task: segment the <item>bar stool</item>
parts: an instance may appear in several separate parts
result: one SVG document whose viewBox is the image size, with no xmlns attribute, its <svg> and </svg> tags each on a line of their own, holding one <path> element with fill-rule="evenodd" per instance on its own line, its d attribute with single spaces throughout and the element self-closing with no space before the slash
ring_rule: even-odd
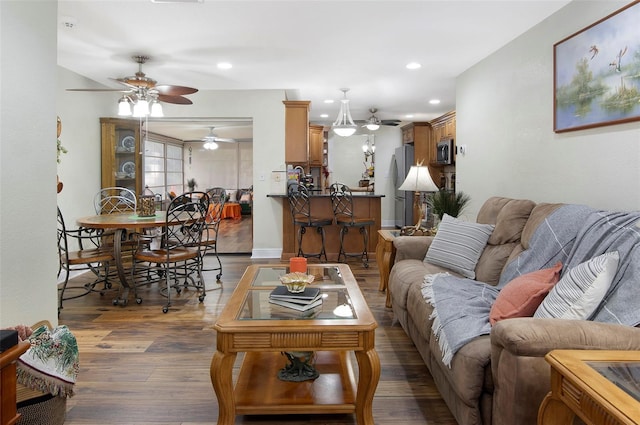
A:
<svg viewBox="0 0 640 425">
<path fill-rule="evenodd" d="M 321 263 L 324 255 L 324 262 L 328 262 L 325 248 L 325 235 L 324 226 L 328 226 L 332 224 L 333 218 L 324 218 L 314 217 L 311 213 L 311 203 L 308 190 L 303 184 L 290 184 L 288 188 L 288 198 L 292 215 L 294 228 L 299 225 L 298 234 L 298 247 L 297 256 L 310 257 L 317 257 Z M 302 243 L 303 237 L 306 232 L 307 227 L 315 228 L 321 236 L 322 245 L 319 253 L 304 253 L 302 249 Z"/>
<path fill-rule="evenodd" d="M 369 237 L 367 227 L 375 224 L 375 219 L 368 217 L 355 217 L 353 205 L 353 197 L 350 189 L 346 185 L 339 183 L 335 183 L 330 186 L 330 195 L 336 224 L 340 227 L 340 248 L 338 256 L 338 263 L 343 255 L 345 259 L 344 262 L 347 262 L 347 257 L 360 257 L 363 262 L 363 267 L 368 268 L 368 255 L 367 250 Z M 363 251 L 360 253 L 346 253 L 344 249 L 344 238 L 350 228 L 358 228 L 363 238 Z"/>
</svg>

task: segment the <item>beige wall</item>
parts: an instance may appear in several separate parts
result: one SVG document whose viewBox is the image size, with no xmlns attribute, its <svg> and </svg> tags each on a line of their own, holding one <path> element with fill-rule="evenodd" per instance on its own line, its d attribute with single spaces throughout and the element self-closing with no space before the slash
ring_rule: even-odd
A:
<svg viewBox="0 0 640 425">
<path fill-rule="evenodd" d="M 0 1 L 0 254 L 0 327 L 11 326 L 22 323 L 31 324 L 44 318 L 57 323 L 55 274 L 57 270 L 57 258 L 55 253 L 56 235 L 55 192 L 56 164 L 55 160 L 56 110 L 56 67 L 57 1 Z"/>
<path fill-rule="evenodd" d="M 460 75 L 457 80 L 457 144 L 467 144 L 468 155 L 457 157 L 457 187 L 471 195 L 473 203 L 467 214 L 473 220 L 481 204 L 489 197 L 493 195 L 532 199 L 538 202 L 561 202 L 586 204 L 597 208 L 633 210 L 640 209 L 640 122 L 631 123 L 557 134 L 553 133 L 553 44 L 608 15 L 629 1 L 574 1 L 526 33 Z"/>
</svg>

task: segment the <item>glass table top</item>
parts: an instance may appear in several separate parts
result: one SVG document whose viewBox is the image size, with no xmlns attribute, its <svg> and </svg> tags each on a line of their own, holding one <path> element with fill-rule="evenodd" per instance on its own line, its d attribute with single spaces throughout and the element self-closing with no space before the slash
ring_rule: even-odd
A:
<svg viewBox="0 0 640 425">
<path fill-rule="evenodd" d="M 608 380 L 637 400 L 640 401 L 640 363 L 636 362 L 597 362 L 586 362 L 590 367 L 594 369 Z"/>
<path fill-rule="evenodd" d="M 332 319 L 356 319 L 357 317 L 339 268 L 334 266 L 317 266 L 309 265 L 308 274 L 314 275 L 314 282 L 308 287 L 313 288 L 320 288 L 322 303 L 305 311 L 302 311 L 270 303 L 270 296 L 272 289 L 281 285 L 279 278 L 290 271 L 287 266 L 262 267 L 257 270 L 237 318 L 239 320 L 287 320 Z"/>
</svg>

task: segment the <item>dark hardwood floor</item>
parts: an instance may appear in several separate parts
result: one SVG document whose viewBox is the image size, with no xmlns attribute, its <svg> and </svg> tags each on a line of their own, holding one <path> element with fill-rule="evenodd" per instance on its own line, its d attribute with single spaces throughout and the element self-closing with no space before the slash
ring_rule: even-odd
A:
<svg viewBox="0 0 640 425">
<path fill-rule="evenodd" d="M 97 293 L 65 302 L 58 321 L 68 326 L 77 338 L 80 354 L 80 372 L 75 389 L 76 395 L 69 399 L 66 424 L 198 425 L 216 423 L 218 411 L 216 399 L 209 376 L 209 366 L 215 347 L 216 334 L 212 327 L 247 266 L 253 262 L 248 255 L 224 255 L 222 285 L 216 284 L 213 271 L 206 275 L 208 293 L 203 303 L 199 302 L 195 291 L 187 290 L 173 297 L 173 305 L 167 314 L 162 313 L 163 298 L 155 284 L 139 289 L 144 302 L 139 306 L 131 299 L 126 307 L 112 305 L 113 292 L 101 296 Z M 384 307 L 385 295 L 378 291 L 379 275 L 375 261 L 366 270 L 360 263 L 352 262 L 351 267 L 379 324 L 376 334 L 376 346 L 381 362 L 381 376 L 373 404 L 375 424 L 410 424 L 455 425 L 455 421 L 435 388 L 431 377 L 414 346 L 399 325 L 394 325 L 392 311 Z M 354 415 L 307 415 L 279 416 L 237 416 L 236 424 L 336 424 L 356 424 Z M 78 285 L 88 281 L 89 276 L 78 276 L 71 282 Z M 211 256 L 206 261 L 215 261 Z"/>
<path fill-rule="evenodd" d="M 220 222 L 218 237 L 218 253 L 243 253 L 250 254 L 253 248 L 252 231 L 252 225 L 253 219 L 252 215 L 243 215 L 240 220 L 225 219 Z"/>
</svg>

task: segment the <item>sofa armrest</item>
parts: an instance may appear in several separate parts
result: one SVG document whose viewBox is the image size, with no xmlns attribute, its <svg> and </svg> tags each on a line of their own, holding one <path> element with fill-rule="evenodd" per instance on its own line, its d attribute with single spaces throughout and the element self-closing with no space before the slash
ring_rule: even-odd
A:
<svg viewBox="0 0 640 425">
<path fill-rule="evenodd" d="M 536 420 L 540 404 L 550 389 L 550 368 L 544 357 L 549 352 L 555 349 L 579 349 L 636 350 L 640 349 L 640 329 L 621 325 L 587 321 L 556 319 L 513 318 L 498 322 L 491 330 L 491 367 L 494 386 L 493 398 L 494 414 L 491 425 L 534 424 Z M 501 408 L 496 410 L 495 405 Z"/>
<path fill-rule="evenodd" d="M 412 259 L 423 260 L 430 245 L 434 237 L 432 236 L 401 236 L 394 238 L 393 242 L 396 249 L 396 253 L 395 262 L 407 259 Z"/>
<path fill-rule="evenodd" d="M 494 348 L 507 350 L 515 355 L 524 356 L 543 357 L 550 351 L 556 349 L 582 349 L 633 350 L 640 350 L 640 329 L 635 327 L 606 323 L 578 320 L 527 318 L 516 318 L 500 321 L 491 330 L 491 341 Z"/>
</svg>

